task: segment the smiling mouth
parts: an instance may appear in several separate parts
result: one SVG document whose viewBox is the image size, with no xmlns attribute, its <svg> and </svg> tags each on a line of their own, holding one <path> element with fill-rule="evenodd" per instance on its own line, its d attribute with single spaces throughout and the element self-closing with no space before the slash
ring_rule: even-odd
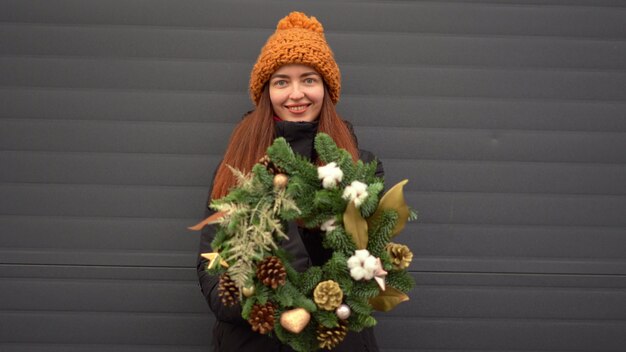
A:
<svg viewBox="0 0 626 352">
<path fill-rule="evenodd" d="M 285 107 L 291 112 L 298 113 L 303 112 L 308 108 L 310 104 L 303 104 L 305 105 L 301 105 L 287 106 Z"/>
</svg>

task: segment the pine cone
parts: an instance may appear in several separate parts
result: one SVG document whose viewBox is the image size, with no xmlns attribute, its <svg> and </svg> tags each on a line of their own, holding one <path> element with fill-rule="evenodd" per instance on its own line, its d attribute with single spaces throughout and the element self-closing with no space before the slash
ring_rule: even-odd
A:
<svg viewBox="0 0 626 352">
<path fill-rule="evenodd" d="M 286 174 L 285 170 L 279 167 L 270 160 L 269 156 L 265 155 L 257 162 L 265 166 L 269 173 L 273 175 L 278 174 Z"/>
<path fill-rule="evenodd" d="M 338 326 L 333 328 L 328 328 L 320 325 L 317 330 L 317 339 L 319 342 L 319 347 L 323 349 L 333 349 L 342 342 L 347 334 L 348 330 L 347 326 L 345 324 L 340 322 Z"/>
<path fill-rule="evenodd" d="M 239 291 L 234 281 L 230 277 L 227 272 L 219 276 L 218 295 L 220 297 L 223 304 L 228 307 L 235 305 L 239 303 Z"/>
<path fill-rule="evenodd" d="M 314 291 L 314 300 L 318 307 L 322 309 L 330 311 L 334 310 L 340 306 L 342 302 L 343 296 L 343 292 L 340 287 L 336 282 L 331 280 L 327 280 L 318 284 Z"/>
<path fill-rule="evenodd" d="M 286 272 L 284 266 L 278 257 L 274 256 L 267 257 L 257 265 L 257 277 L 264 285 L 275 289 L 279 286 L 284 285 L 286 281 Z"/>
<path fill-rule="evenodd" d="M 392 260 L 392 263 L 395 269 L 402 270 L 408 268 L 413 258 L 413 254 L 410 250 L 408 246 L 400 244 L 394 243 L 389 243 L 385 248 L 389 254 Z"/>
<path fill-rule="evenodd" d="M 248 321 L 252 327 L 253 331 L 259 332 L 261 334 L 266 334 L 272 331 L 274 327 L 275 319 L 275 313 L 276 307 L 271 302 L 267 302 L 267 303 L 263 305 L 257 304 L 254 305 L 251 310 Z"/>
</svg>

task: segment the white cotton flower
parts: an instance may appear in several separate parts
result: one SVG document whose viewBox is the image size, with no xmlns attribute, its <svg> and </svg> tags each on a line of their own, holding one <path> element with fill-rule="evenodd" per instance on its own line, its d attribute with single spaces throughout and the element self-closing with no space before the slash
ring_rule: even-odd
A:
<svg viewBox="0 0 626 352">
<path fill-rule="evenodd" d="M 379 267 L 377 259 L 372 256 L 370 256 L 365 260 L 363 264 L 363 268 L 364 268 L 366 273 L 364 277 L 364 279 L 369 280 L 373 278 L 375 272 Z"/>
<path fill-rule="evenodd" d="M 357 268 L 358 267 L 362 267 L 362 263 L 361 259 L 356 256 L 352 256 L 348 259 L 347 264 L 349 269 Z"/>
<path fill-rule="evenodd" d="M 365 261 L 370 255 L 369 251 L 365 249 L 361 249 L 363 250 L 356 250 L 355 252 L 355 256 L 361 260 L 361 262 Z"/>
<path fill-rule="evenodd" d="M 354 201 L 356 208 L 360 207 L 360 206 L 368 196 L 367 189 L 367 185 L 359 181 L 353 181 L 350 185 L 345 187 L 342 197 L 349 201 Z"/>
<path fill-rule="evenodd" d="M 323 223 L 320 227 L 321 230 L 327 232 L 333 231 L 336 227 L 335 218 L 331 218 Z"/>
<path fill-rule="evenodd" d="M 335 162 L 332 162 L 324 166 L 317 167 L 318 173 L 318 178 L 322 180 L 322 184 L 324 189 L 332 189 L 336 187 L 338 183 L 342 182 L 343 176 L 343 171 L 339 168 Z"/>
<path fill-rule="evenodd" d="M 347 262 L 348 267 L 350 270 L 350 274 L 353 279 L 357 281 L 363 279 L 370 280 L 382 269 L 381 264 L 379 259 L 373 256 L 366 250 L 356 250 L 354 255 L 349 258 Z"/>
<path fill-rule="evenodd" d="M 356 267 L 352 269 L 351 268 L 350 273 L 351 277 L 355 280 L 358 281 L 362 279 L 367 275 L 366 270 L 362 267 Z"/>
<path fill-rule="evenodd" d="M 370 256 L 363 261 L 363 267 L 367 270 L 372 272 L 379 267 L 378 264 L 376 257 Z"/>
</svg>

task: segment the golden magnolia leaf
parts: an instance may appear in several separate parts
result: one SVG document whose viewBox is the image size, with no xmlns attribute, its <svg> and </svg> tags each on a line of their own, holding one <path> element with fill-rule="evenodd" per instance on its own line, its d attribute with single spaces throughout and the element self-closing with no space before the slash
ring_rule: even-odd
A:
<svg viewBox="0 0 626 352">
<path fill-rule="evenodd" d="M 188 227 L 189 230 L 198 231 L 202 229 L 203 227 L 207 225 L 216 223 L 220 221 L 222 217 L 227 213 L 225 212 L 216 212 L 199 223 L 191 227 Z"/>
<path fill-rule="evenodd" d="M 228 268 L 229 266 L 227 262 L 223 259 L 221 257 L 218 252 L 213 252 L 209 253 L 202 253 L 201 256 L 206 259 L 209 260 L 208 267 L 210 269 L 214 268 L 217 262 L 216 258 L 217 259 L 219 259 L 219 262 L 223 267 Z"/>
<path fill-rule="evenodd" d="M 409 209 L 405 201 L 403 193 L 403 187 L 409 181 L 405 179 L 395 185 L 382 197 L 376 210 L 372 216 L 368 220 L 368 224 L 371 225 L 377 218 L 381 216 L 384 210 L 391 209 L 395 210 L 398 214 L 398 220 L 390 236 L 391 239 L 403 230 L 409 217 Z"/>
<path fill-rule="evenodd" d="M 366 249 L 368 242 L 368 225 L 367 221 L 363 218 L 360 212 L 356 207 L 353 201 L 350 201 L 343 215 L 343 221 L 346 232 L 351 235 L 356 245 L 357 249 Z"/>
<path fill-rule="evenodd" d="M 369 299 L 369 303 L 374 309 L 379 311 L 386 312 L 392 310 L 396 306 L 401 303 L 410 300 L 408 296 L 402 292 L 392 287 L 387 286 L 385 290 L 380 292 L 378 296 Z"/>
</svg>

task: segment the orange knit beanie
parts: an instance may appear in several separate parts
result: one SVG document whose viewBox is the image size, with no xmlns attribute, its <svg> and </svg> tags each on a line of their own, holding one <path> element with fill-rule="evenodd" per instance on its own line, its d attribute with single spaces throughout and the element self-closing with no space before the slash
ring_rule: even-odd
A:
<svg viewBox="0 0 626 352">
<path fill-rule="evenodd" d="M 314 17 L 308 17 L 300 12 L 292 12 L 278 22 L 277 28 L 274 34 L 270 36 L 263 48 L 251 73 L 249 86 L 251 99 L 258 105 L 263 87 L 274 72 L 282 66 L 290 64 L 303 64 L 313 67 L 323 78 L 328 90 L 332 102 L 336 104 L 339 99 L 341 84 L 340 72 L 332 52 L 325 39 L 322 24 Z"/>
</svg>

